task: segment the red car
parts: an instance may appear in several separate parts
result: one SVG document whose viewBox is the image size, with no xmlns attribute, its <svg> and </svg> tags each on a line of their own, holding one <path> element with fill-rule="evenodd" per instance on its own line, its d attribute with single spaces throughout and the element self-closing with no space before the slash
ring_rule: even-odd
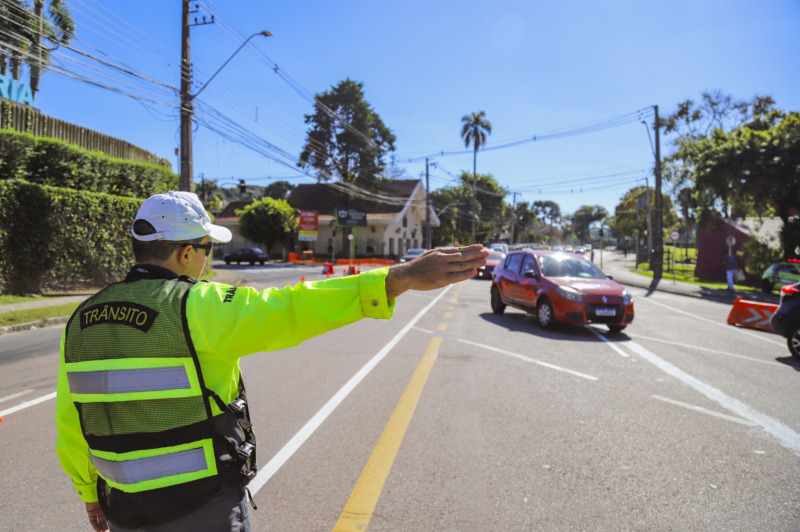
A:
<svg viewBox="0 0 800 532">
<path fill-rule="evenodd" d="M 491 306 L 494 314 L 502 314 L 508 305 L 536 315 L 542 328 L 551 329 L 559 322 L 572 324 L 601 323 L 606 324 L 612 333 L 621 331 L 634 320 L 634 308 L 631 293 L 618 283 L 607 277 L 589 260 L 576 255 L 549 251 L 526 250 L 511 251 L 502 263 L 496 267 L 491 288 Z"/>
<path fill-rule="evenodd" d="M 490 279 L 493 277 L 493 273 L 498 264 L 502 262 L 506 255 L 502 252 L 498 251 L 490 251 L 490 252 L 486 260 L 486 264 L 478 269 L 477 278 L 483 278 Z"/>
</svg>

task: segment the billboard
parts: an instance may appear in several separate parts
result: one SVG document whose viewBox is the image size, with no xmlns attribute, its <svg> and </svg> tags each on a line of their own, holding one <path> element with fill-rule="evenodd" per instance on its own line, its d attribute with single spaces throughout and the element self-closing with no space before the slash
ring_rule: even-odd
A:
<svg viewBox="0 0 800 532">
<path fill-rule="evenodd" d="M 338 226 L 367 226 L 367 213 L 365 212 L 347 208 L 336 208 L 336 218 Z"/>
<path fill-rule="evenodd" d="M 316 241 L 318 234 L 318 211 L 300 211 L 299 226 L 299 234 L 298 239 L 301 241 Z"/>
</svg>

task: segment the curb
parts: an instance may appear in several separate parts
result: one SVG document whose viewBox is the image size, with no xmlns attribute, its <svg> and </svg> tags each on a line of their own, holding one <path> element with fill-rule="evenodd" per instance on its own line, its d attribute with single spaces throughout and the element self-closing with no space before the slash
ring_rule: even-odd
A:
<svg viewBox="0 0 800 532">
<path fill-rule="evenodd" d="M 12 333 L 33 330 L 41 328 L 63 325 L 69 320 L 70 316 L 62 316 L 60 317 L 53 317 L 45 319 L 44 321 L 40 320 L 22 323 L 1 327 L 0 328 L 0 336 Z"/>
</svg>

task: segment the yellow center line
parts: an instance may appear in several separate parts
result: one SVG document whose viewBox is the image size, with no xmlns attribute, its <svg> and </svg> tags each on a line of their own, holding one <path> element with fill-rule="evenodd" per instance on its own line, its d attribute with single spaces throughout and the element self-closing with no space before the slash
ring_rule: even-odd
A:
<svg viewBox="0 0 800 532">
<path fill-rule="evenodd" d="M 438 331 L 440 331 L 441 332 L 446 330 L 448 323 L 449 322 L 442 322 L 438 325 L 437 330 Z"/>
<path fill-rule="evenodd" d="M 452 313 L 448 311 L 443 314 L 443 319 L 448 319 L 452 317 Z"/>
<path fill-rule="evenodd" d="M 442 341 L 442 337 L 433 337 L 428 345 L 424 354 L 364 468 L 333 530 L 335 532 L 364 532 L 368 526 L 387 478 L 427 380 L 438 355 L 438 351 Z"/>
</svg>

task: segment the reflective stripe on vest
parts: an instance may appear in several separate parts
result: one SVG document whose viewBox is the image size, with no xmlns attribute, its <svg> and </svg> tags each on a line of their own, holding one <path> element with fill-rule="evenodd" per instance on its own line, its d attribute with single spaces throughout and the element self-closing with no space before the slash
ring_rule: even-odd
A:
<svg viewBox="0 0 800 532">
<path fill-rule="evenodd" d="M 150 451 L 141 451 L 119 454 L 91 451 L 91 461 L 95 468 L 110 486 L 130 492 L 136 492 L 178 484 L 214 475 L 217 472 L 212 440 L 208 439 L 193 443 L 170 448 L 161 448 Z M 160 453 L 142 457 L 144 453 Z M 120 459 L 130 455 L 131 459 Z"/>
<path fill-rule="evenodd" d="M 187 389 L 191 387 L 185 367 L 181 366 L 173 367 L 111 370 L 99 371 L 85 371 L 69 372 L 67 375 L 71 394 L 100 394 L 125 393 Z"/>
<path fill-rule="evenodd" d="M 67 363 L 66 372 L 72 398 L 76 402 L 102 402 L 184 397 L 202 394 L 195 367 L 191 358 L 120 358 L 114 359 Z"/>
</svg>

